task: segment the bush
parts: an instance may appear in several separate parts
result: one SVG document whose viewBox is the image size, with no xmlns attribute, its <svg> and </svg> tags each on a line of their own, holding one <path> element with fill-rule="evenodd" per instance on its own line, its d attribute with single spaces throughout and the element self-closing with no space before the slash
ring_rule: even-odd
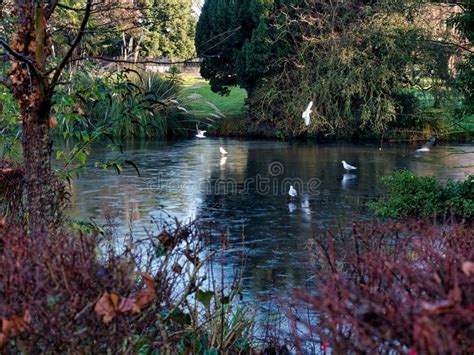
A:
<svg viewBox="0 0 474 355">
<path fill-rule="evenodd" d="M 295 303 L 316 314 L 312 321 L 305 321 L 289 310 L 295 346 L 302 352 L 316 341 L 323 351 L 330 347 L 336 353 L 451 354 L 472 353 L 474 348 L 474 242 L 472 226 L 463 224 L 440 225 L 419 221 L 405 221 L 404 223 L 372 224 L 354 224 L 350 234 L 344 231 L 315 238 L 315 251 L 319 256 L 316 274 L 316 292 L 311 294 L 304 291 L 296 291 L 294 297 Z M 312 333 L 317 334 L 319 339 L 311 338 Z"/>
<path fill-rule="evenodd" d="M 128 71 L 122 71 L 114 74 L 106 73 L 100 73 L 91 74 L 86 71 L 71 76 L 68 88 L 58 92 L 55 99 L 56 104 L 53 109 L 58 121 L 59 133 L 68 136 L 75 136 L 85 131 L 89 131 L 91 127 L 106 127 L 112 136 L 121 137 L 148 137 L 165 138 L 182 135 L 187 135 L 187 129 L 184 127 L 189 118 L 172 103 L 180 96 L 180 82 L 172 78 L 168 79 L 155 73 Z"/>
<path fill-rule="evenodd" d="M 471 176 L 463 182 L 457 182 L 451 181 L 445 187 L 441 184 L 433 177 L 418 177 L 407 171 L 399 171 L 390 176 L 382 177 L 382 183 L 386 188 L 388 193 L 388 197 L 375 201 L 368 202 L 369 207 L 374 210 L 377 216 L 396 218 L 409 216 L 420 217 L 426 217 L 438 214 L 450 214 L 457 217 L 464 218 L 472 218 L 474 215 L 474 176 Z"/>
<path fill-rule="evenodd" d="M 240 288 L 238 283 L 224 284 L 211 278 L 207 281 L 203 269 L 213 267 L 215 254 L 224 253 L 226 243 L 221 249 L 210 249 L 206 242 L 207 236 L 197 224 L 184 225 L 177 222 L 175 226 L 165 226 L 139 240 L 131 236 L 113 240 L 111 230 L 102 235 L 86 235 L 81 231 L 73 233 L 61 231 L 45 236 L 29 237 L 18 227 L 0 225 L 0 318 L 3 324 L 0 333 L 0 346 L 4 352 L 41 353 L 133 353 L 146 354 L 168 352 L 190 353 L 244 351 L 251 346 L 248 333 L 252 329 L 253 311 L 239 301 Z M 82 225 L 80 230 L 91 229 Z"/>
</svg>

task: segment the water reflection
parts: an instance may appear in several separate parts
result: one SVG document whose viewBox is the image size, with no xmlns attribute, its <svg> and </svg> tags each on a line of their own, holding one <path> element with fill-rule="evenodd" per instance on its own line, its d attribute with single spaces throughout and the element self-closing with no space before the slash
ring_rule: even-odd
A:
<svg viewBox="0 0 474 355">
<path fill-rule="evenodd" d="M 100 145 L 93 148 L 93 154 L 88 172 L 72 183 L 72 217 L 85 219 L 100 216 L 104 203 L 110 203 L 119 215 L 121 229 L 128 231 L 130 222 L 139 234 L 151 219 L 165 219 L 171 216 L 180 219 L 198 218 L 202 222 L 211 221 L 229 232 L 234 242 L 240 243 L 244 234 L 246 239 L 242 246 L 229 253 L 245 250 L 248 255 L 244 284 L 249 296 L 255 299 L 266 299 L 273 295 L 282 295 L 281 291 L 293 286 L 303 286 L 312 275 L 307 266 L 314 261 L 307 248 L 312 236 L 340 223 L 344 224 L 356 218 L 371 218 L 364 206 L 368 200 L 381 194 L 380 178 L 398 169 L 408 169 L 419 175 L 437 176 L 442 179 L 462 179 L 474 172 L 474 146 L 437 146 L 423 156 L 415 157 L 413 145 L 384 145 L 383 151 L 376 145 L 362 145 L 340 144 L 321 145 L 267 141 L 209 139 L 182 141 L 173 144 L 139 141 L 128 142 L 125 146 L 125 158 L 133 161 L 139 166 L 141 178 L 131 168 L 119 176 L 112 171 L 104 171 L 93 166 L 94 159 L 106 160 L 120 157 L 119 153 Z M 346 173 L 340 163 L 343 159 L 356 165 L 358 169 L 356 173 Z M 289 203 L 288 192 L 289 184 L 293 184 L 298 191 L 298 199 Z M 218 146 L 225 146 L 229 156 L 221 157 Z M 226 273 L 233 275 L 232 263 Z M 241 265 L 235 257 L 235 267 Z"/>
<path fill-rule="evenodd" d="M 341 185 L 343 189 L 348 189 L 350 186 L 355 184 L 357 177 L 357 175 L 349 173 L 345 173 L 341 181 Z"/>
</svg>

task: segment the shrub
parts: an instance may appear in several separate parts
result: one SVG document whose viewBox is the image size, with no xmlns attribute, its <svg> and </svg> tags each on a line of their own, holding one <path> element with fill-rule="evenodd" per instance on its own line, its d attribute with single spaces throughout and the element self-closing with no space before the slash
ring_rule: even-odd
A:
<svg viewBox="0 0 474 355">
<path fill-rule="evenodd" d="M 390 176 L 382 177 L 382 183 L 386 188 L 388 193 L 388 197 L 375 201 L 368 202 L 369 207 L 374 210 L 377 215 L 384 217 L 390 217 L 394 218 L 407 216 L 422 217 L 432 216 L 436 214 L 450 214 L 462 218 L 472 218 L 474 215 L 474 183 L 473 176 L 462 182 L 451 181 L 444 186 L 437 181 L 434 177 L 418 177 L 407 171 L 399 171 Z"/>
<path fill-rule="evenodd" d="M 207 234 L 195 223 L 183 225 L 177 222 L 175 226 L 165 226 L 141 239 L 130 236 L 116 240 L 109 230 L 103 235 L 84 235 L 81 231 L 73 233 L 61 231 L 45 236 L 27 237 L 21 229 L 13 226 L 0 226 L 0 318 L 3 324 L 0 333 L 0 345 L 3 351 L 29 353 L 137 353 L 146 354 L 176 351 L 183 353 L 208 352 L 212 353 L 244 350 L 251 345 L 247 336 L 253 320 L 252 311 L 239 302 L 239 283 L 225 285 L 213 279 L 206 280 L 203 269 L 212 267 L 214 256 L 225 251 L 225 247 L 209 249 L 206 242 Z"/>
<path fill-rule="evenodd" d="M 304 321 L 293 312 L 289 311 L 295 345 L 302 351 L 312 342 L 318 341 L 322 351 L 332 347 L 334 353 L 398 353 L 423 354 L 472 353 L 474 348 L 474 242 L 472 226 L 463 224 L 439 225 L 422 221 L 408 221 L 404 223 L 372 224 L 354 224 L 351 232 L 330 233 L 315 238 L 315 251 L 320 256 L 315 278 L 317 292 L 296 291 L 293 300 L 301 306 L 307 307 L 316 314 L 312 321 Z M 317 334 L 320 339 L 314 339 L 308 334 Z"/>
<path fill-rule="evenodd" d="M 69 87 L 57 93 L 53 110 L 58 120 L 59 132 L 67 136 L 75 136 L 85 131 L 89 131 L 91 127 L 107 127 L 111 135 L 118 137 L 151 137 L 164 138 L 188 134 L 184 126 L 189 118 L 173 104 L 180 94 L 180 82 L 172 78 L 168 79 L 155 73 L 128 71 L 122 71 L 114 74 L 106 73 L 96 73 L 82 72 L 71 76 Z"/>
</svg>

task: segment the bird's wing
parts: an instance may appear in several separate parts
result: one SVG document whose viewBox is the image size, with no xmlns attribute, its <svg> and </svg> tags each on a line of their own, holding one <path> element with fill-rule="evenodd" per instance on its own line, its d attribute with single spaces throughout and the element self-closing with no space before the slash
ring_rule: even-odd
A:
<svg viewBox="0 0 474 355">
<path fill-rule="evenodd" d="M 305 111 L 307 111 L 311 110 L 311 109 L 313 105 L 313 101 L 310 101 Z"/>
</svg>

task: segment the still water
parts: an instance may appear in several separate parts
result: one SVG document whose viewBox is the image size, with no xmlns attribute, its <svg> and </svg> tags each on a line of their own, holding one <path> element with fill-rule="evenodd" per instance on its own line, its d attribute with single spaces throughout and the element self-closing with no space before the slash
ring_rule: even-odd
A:
<svg viewBox="0 0 474 355">
<path fill-rule="evenodd" d="M 330 144 L 324 145 L 282 142 L 207 138 L 169 143 L 136 141 L 125 144 L 123 155 L 103 145 L 94 146 L 89 171 L 73 182 L 72 217 L 86 220 L 93 216 L 98 223 L 104 205 L 111 205 L 118 215 L 119 226 L 126 232 L 131 224 L 137 234 L 153 219 L 161 220 L 173 217 L 213 222 L 220 228 L 229 232 L 232 241 L 240 245 L 234 250 L 245 250 L 247 257 L 244 279 L 244 288 L 249 298 L 262 302 L 274 296 L 283 296 L 289 288 L 303 286 L 312 277 L 307 267 L 313 257 L 307 248 L 312 236 L 334 226 L 347 224 L 357 218 L 371 219 L 370 213 L 365 207 L 366 202 L 382 193 L 380 178 L 399 169 L 407 169 L 418 175 L 434 176 L 444 179 L 463 179 L 474 172 L 474 145 L 437 145 L 429 152 L 419 156 L 415 154 L 415 145 L 384 145 L 381 151 L 377 145 Z M 141 177 L 132 168 L 126 168 L 121 175 L 94 167 L 92 161 L 119 158 L 132 160 L 139 168 Z M 230 255 L 226 273 L 231 274 L 241 262 Z M 354 174 L 346 174 L 340 160 L 359 167 Z M 290 201 L 287 193 L 291 183 L 300 194 L 295 201 Z M 228 151 L 227 157 L 220 157 L 220 145 Z"/>
</svg>

